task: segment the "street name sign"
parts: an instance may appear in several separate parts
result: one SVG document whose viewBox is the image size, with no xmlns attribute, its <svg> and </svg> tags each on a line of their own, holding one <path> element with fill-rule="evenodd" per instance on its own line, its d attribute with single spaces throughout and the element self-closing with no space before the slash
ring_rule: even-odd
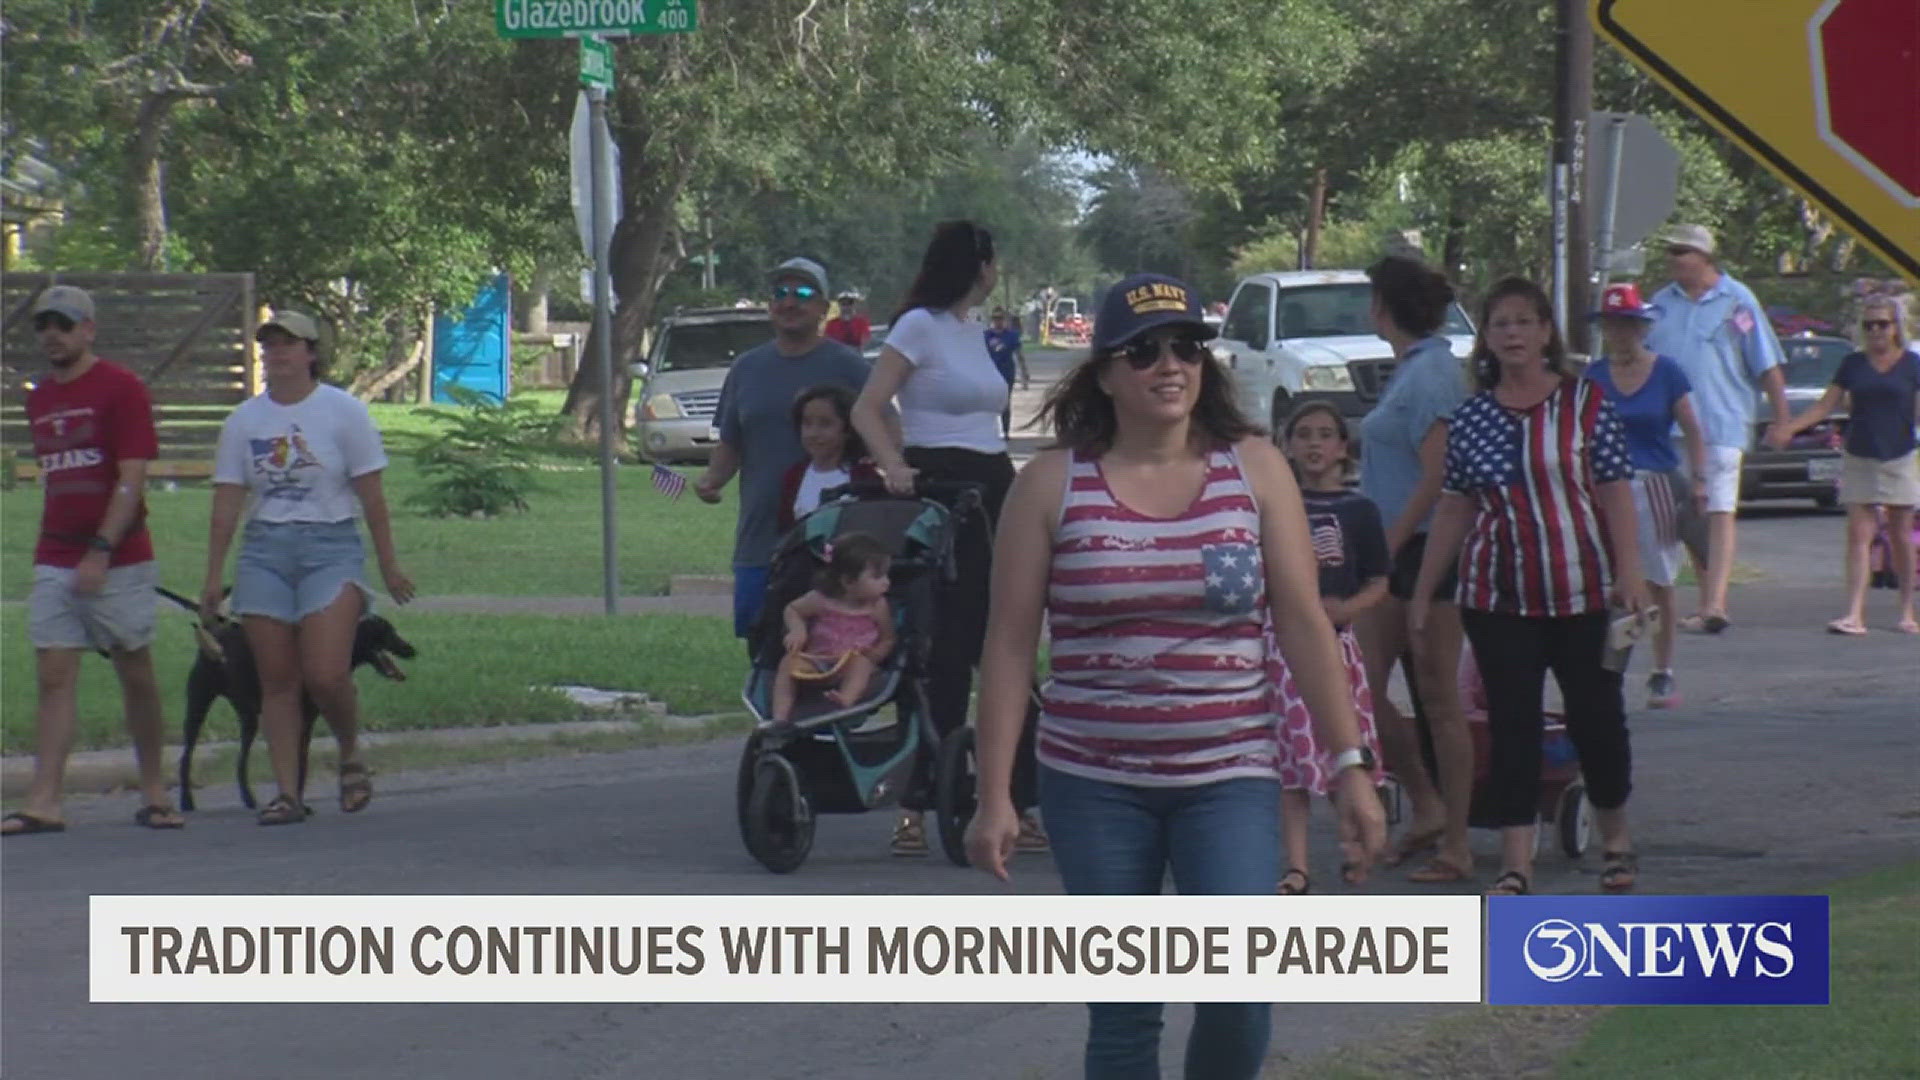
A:
<svg viewBox="0 0 1920 1080">
<path fill-rule="evenodd" d="M 697 29 L 696 0 L 496 0 L 496 29 L 503 38 L 544 38 L 592 35 L 611 36 L 688 32 Z"/>
<path fill-rule="evenodd" d="M 580 39 L 580 80 L 582 86 L 604 90 L 611 89 L 613 78 L 612 46 L 604 38 L 583 35 Z"/>
<path fill-rule="evenodd" d="M 1920 21 L 1912 0 L 1588 0 L 1597 31 L 1704 118 L 1827 213 L 1910 281 L 1920 286 L 1920 108 Z"/>
</svg>

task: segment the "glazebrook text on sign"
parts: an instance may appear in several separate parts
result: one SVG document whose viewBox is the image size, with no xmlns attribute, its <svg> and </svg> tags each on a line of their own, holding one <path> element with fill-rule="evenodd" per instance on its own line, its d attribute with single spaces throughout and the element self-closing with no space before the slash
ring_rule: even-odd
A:
<svg viewBox="0 0 1920 1080">
<path fill-rule="evenodd" d="M 1495 897 L 1488 901 L 1487 959 L 1489 1003 L 1500 1005 L 1623 1005 L 1627 1004 L 1822 1005 L 1829 1003 L 1829 899 L 1822 896 L 1685 896 L 1579 897 Z"/>
<path fill-rule="evenodd" d="M 496 0 L 496 26 L 499 36 L 507 38 L 545 38 L 598 34 L 606 36 L 687 32 L 698 29 L 696 0 Z"/>
</svg>

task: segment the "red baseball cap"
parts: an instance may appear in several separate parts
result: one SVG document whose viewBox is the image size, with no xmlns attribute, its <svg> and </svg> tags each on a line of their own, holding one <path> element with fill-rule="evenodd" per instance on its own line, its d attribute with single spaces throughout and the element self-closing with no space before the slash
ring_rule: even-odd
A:
<svg viewBox="0 0 1920 1080">
<path fill-rule="evenodd" d="M 1592 313 L 1592 318 L 1613 317 L 1637 318 L 1650 321 L 1656 318 L 1656 309 L 1644 302 L 1637 285 L 1631 282 L 1610 284 L 1604 291 L 1600 309 Z"/>
</svg>

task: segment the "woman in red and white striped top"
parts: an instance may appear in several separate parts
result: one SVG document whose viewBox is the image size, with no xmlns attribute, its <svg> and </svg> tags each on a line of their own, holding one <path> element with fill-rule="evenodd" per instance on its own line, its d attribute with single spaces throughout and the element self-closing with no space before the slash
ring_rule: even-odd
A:
<svg viewBox="0 0 1920 1080">
<path fill-rule="evenodd" d="M 1449 427 L 1443 491 L 1408 614 L 1416 633 L 1426 617 L 1432 590 L 1457 558 L 1461 617 L 1486 689 L 1490 748 L 1486 789 L 1492 816 L 1502 829 L 1502 872 L 1491 891 L 1499 895 L 1530 892 L 1542 753 L 1544 678 L 1551 669 L 1562 691 L 1568 728 L 1601 832 L 1607 865 L 1601 880 L 1609 892 L 1632 886 L 1638 869 L 1623 810 L 1632 784 L 1621 674 L 1602 665 L 1609 637 L 1609 605 L 1638 613 L 1644 605 L 1628 454 L 1622 422 L 1599 384 L 1570 375 L 1549 300 L 1537 284 L 1511 277 L 1497 284 L 1487 298 L 1473 361 L 1481 392 L 1456 409 Z"/>
<path fill-rule="evenodd" d="M 1043 617 L 1051 629 L 1051 662 L 1038 738 L 1041 809 L 1064 886 L 1073 894 L 1158 894 L 1169 868 L 1180 893 L 1270 896 L 1280 877 L 1275 689 L 1266 674 L 1263 630 L 1270 625 L 1335 763 L 1341 811 L 1370 858 L 1384 842 L 1383 813 L 1371 785 L 1339 645 L 1319 602 L 1317 566 L 1298 489 L 1280 454 L 1234 408 L 1230 385 L 1202 341 L 1211 336 L 1196 298 L 1180 281 L 1140 274 L 1113 287 L 1097 320 L 1092 354 L 1052 393 L 1046 408 L 1058 441 L 1019 473 L 1000 518 L 978 718 L 979 799 L 967 842 L 973 864 L 1003 879 L 1021 826 L 1009 791 Z M 1270 1030 L 1270 1005 L 1198 1005 L 1188 1048 L 1189 1075 L 1257 1077 Z M 1088 1076 L 1157 1075 L 1159 1004 L 1091 1004 L 1086 1063 Z"/>
</svg>

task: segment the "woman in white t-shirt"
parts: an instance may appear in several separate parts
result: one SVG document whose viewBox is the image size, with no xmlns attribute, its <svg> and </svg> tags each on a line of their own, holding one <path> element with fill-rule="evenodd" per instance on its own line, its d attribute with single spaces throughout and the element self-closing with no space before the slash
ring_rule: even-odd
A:
<svg viewBox="0 0 1920 1080">
<path fill-rule="evenodd" d="M 957 580 L 942 594 L 941 636 L 933 648 L 928 690 L 930 718 L 942 736 L 966 724 L 973 672 L 984 640 L 993 528 L 1015 473 L 1000 422 L 1011 393 L 986 347 L 986 327 L 972 315 L 997 283 L 994 247 L 990 231 L 966 220 L 940 223 L 853 412 L 853 421 L 892 492 L 910 495 L 916 478 L 979 483 L 987 518 L 956 542 Z M 909 805 L 893 836 L 895 854 L 916 855 L 927 849 L 918 807 Z M 888 403 L 896 401 L 904 447 L 895 442 L 886 419 Z M 1044 836 L 1031 822 L 1021 844 L 1026 850 L 1045 850 Z"/>
<path fill-rule="evenodd" d="M 372 797 L 370 774 L 358 746 L 357 696 L 350 672 L 356 626 L 374 599 L 363 574 L 364 554 L 355 516 L 364 513 L 388 593 L 401 604 L 415 593 L 395 557 L 380 475 L 388 461 L 366 405 L 337 387 L 319 382 L 318 327 L 308 315 L 278 313 L 258 330 L 268 389 L 238 406 L 224 424 L 217 449 L 207 571 L 200 601 L 202 621 L 212 622 L 223 597 L 223 567 L 244 507 L 246 524 L 236 565 L 230 610 L 241 619 L 261 686 L 261 720 L 279 793 L 259 814 L 260 825 L 278 825 L 305 820 L 301 789 L 302 693 L 310 694 L 335 735 L 339 749 L 340 807 L 349 814 L 364 808 Z"/>
</svg>

